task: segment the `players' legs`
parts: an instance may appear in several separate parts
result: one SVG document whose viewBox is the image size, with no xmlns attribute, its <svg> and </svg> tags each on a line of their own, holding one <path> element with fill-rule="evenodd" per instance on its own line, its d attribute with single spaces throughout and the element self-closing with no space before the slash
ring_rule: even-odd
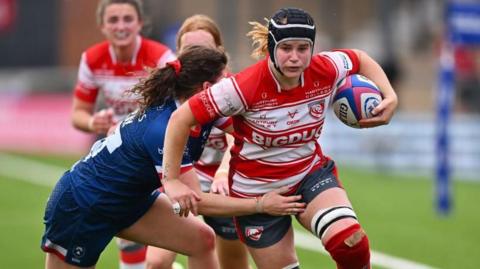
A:
<svg viewBox="0 0 480 269">
<path fill-rule="evenodd" d="M 216 235 L 216 250 L 219 260 L 221 269 L 246 269 L 250 268 L 248 260 L 248 252 L 246 246 L 239 240 L 228 240 L 221 237 L 221 236 Z"/>
<path fill-rule="evenodd" d="M 233 217 L 219 217 L 203 216 L 204 221 L 216 232 L 216 252 L 222 269 L 249 269 L 248 251 L 246 247 L 238 238 Z"/>
<path fill-rule="evenodd" d="M 300 223 L 307 229 L 311 231 L 319 237 L 327 250 L 336 262 L 339 269 L 362 269 L 369 268 L 369 260 L 370 256 L 368 240 L 367 236 L 356 219 L 350 202 L 344 189 L 338 187 L 334 187 L 323 191 L 314 198 L 307 206 L 306 210 L 297 217 Z"/>
<path fill-rule="evenodd" d="M 146 259 L 147 269 L 171 269 L 176 257 L 176 253 L 172 251 L 166 249 L 149 246 L 147 249 L 147 257 Z"/>
<path fill-rule="evenodd" d="M 189 256 L 189 269 L 204 268 L 218 268 L 218 262 L 215 255 L 215 247 L 214 234 L 213 230 L 200 220 L 192 215 L 186 218 L 173 214 L 171 203 L 165 195 L 160 195 L 151 207 L 136 223 L 120 232 L 118 236 L 122 238 L 161 248 L 165 248 Z"/>
<path fill-rule="evenodd" d="M 247 247 L 258 269 L 277 269 L 281 268 L 290 269 L 298 268 L 298 258 L 297 258 L 294 246 L 293 229 L 290 225 L 289 230 L 281 240 L 271 246 L 262 248 Z"/>
</svg>

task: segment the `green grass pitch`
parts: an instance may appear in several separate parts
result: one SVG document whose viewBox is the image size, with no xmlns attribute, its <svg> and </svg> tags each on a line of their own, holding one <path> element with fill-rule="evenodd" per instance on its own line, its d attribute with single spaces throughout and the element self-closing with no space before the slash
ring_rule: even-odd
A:
<svg viewBox="0 0 480 269">
<path fill-rule="evenodd" d="M 348 192 L 357 214 L 370 239 L 372 249 L 391 255 L 443 269 L 480 269 L 479 247 L 480 237 L 480 216 L 478 209 L 480 202 L 480 183 L 455 181 L 453 185 L 454 201 L 452 214 L 447 217 L 439 217 L 434 210 L 434 188 L 432 180 L 339 167 L 340 177 Z M 0 176 L 0 247 L 1 251 L 0 268 L 44 268 L 44 255 L 40 248 L 40 238 L 43 231 L 42 217 L 45 204 L 51 188 L 32 184 L 7 177 Z M 302 269 L 335 268 L 329 257 L 322 254 L 297 248 Z M 118 268 L 118 256 L 115 245 L 111 243 L 103 254 L 97 267 L 98 269 Z M 39 156 L 26 156 L 39 161 L 67 168 L 75 161 L 72 157 Z M 185 257 L 179 257 L 180 262 L 185 263 Z M 38 174 L 39 179 L 43 176 Z"/>
</svg>

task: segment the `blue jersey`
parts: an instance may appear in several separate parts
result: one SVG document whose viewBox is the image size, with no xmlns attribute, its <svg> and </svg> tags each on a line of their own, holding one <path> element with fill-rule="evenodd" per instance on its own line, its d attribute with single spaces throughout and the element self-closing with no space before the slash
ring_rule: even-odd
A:
<svg viewBox="0 0 480 269">
<path fill-rule="evenodd" d="M 149 108 L 142 115 L 131 114 L 118 125 L 114 133 L 103 139 L 96 142 L 87 156 L 75 164 L 69 173 L 75 200 L 81 206 L 85 208 L 92 208 L 100 213 L 120 218 L 130 216 L 140 205 L 144 205 L 150 194 L 160 186 L 159 174 L 162 170 L 164 139 L 168 121 L 177 107 L 177 102 L 170 100 L 163 105 Z M 192 166 L 192 162 L 198 159 L 202 152 L 212 125 L 206 125 L 190 136 L 188 143 L 183 155 L 182 167 Z"/>
</svg>

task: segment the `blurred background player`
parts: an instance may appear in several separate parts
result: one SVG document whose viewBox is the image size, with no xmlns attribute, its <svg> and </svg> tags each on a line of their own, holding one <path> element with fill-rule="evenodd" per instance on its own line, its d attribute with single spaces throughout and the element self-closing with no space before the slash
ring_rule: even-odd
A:
<svg viewBox="0 0 480 269">
<path fill-rule="evenodd" d="M 147 76 L 146 67 L 162 67 L 167 62 L 175 59 L 175 55 L 169 48 L 162 44 L 144 37 L 140 33 L 144 24 L 143 4 L 141 0 L 100 0 L 97 9 L 97 21 L 101 31 L 104 35 L 106 40 L 89 48 L 82 54 L 78 74 L 78 80 L 74 92 L 72 123 L 78 129 L 96 134 L 105 135 L 111 126 L 123 118 L 138 107 L 134 96 L 130 96 L 124 93 L 138 82 L 140 78 Z M 106 109 L 94 113 L 97 99 L 100 92 L 104 95 Z"/>
<path fill-rule="evenodd" d="M 203 192 L 210 192 L 228 195 L 228 168 L 218 169 L 228 147 L 227 139 L 234 140 L 229 136 L 225 135 L 225 132 L 213 127 L 202 154 L 199 160 L 195 162 L 194 166 L 201 184 L 201 188 Z M 249 268 L 248 261 L 248 253 L 246 248 L 238 238 L 236 234 L 234 223 L 232 217 L 213 217 L 203 216 L 206 223 L 213 228 L 216 234 L 216 251 L 218 255 L 221 268 L 228 269 L 244 269 Z M 181 53 L 186 47 L 194 45 L 200 45 L 224 50 L 223 40 L 218 26 L 210 17 L 203 15 L 193 15 L 185 20 L 177 33 L 176 42 L 177 52 Z M 172 268 L 172 264 L 176 256 L 174 252 L 163 249 L 152 247 L 148 247 L 147 256 L 147 268 L 158 269 L 166 269 Z"/>
<path fill-rule="evenodd" d="M 165 63 L 176 58 L 173 52 L 163 44 L 146 38 L 141 35 L 141 31 L 144 25 L 143 1 L 139 0 L 100 0 L 97 7 L 97 22 L 106 40 L 89 48 L 82 54 L 79 68 L 78 79 L 74 92 L 72 122 L 75 128 L 102 136 L 106 135 L 109 129 L 138 107 L 135 96 L 125 93 L 142 78 L 148 75 L 146 68 L 163 67 Z M 120 269 L 136 269 L 145 268 L 144 263 L 146 252 L 146 246 L 119 239 L 117 243 L 120 249 Z M 100 91 L 103 94 L 105 109 L 95 112 Z"/>
<path fill-rule="evenodd" d="M 337 269 L 370 269 L 370 250 L 367 235 L 358 222 L 357 217 L 337 175 L 335 163 L 323 154 L 318 141 L 330 101 L 335 91 L 335 85 L 346 76 L 357 73 L 364 75 L 376 83 L 382 92 L 385 99 L 373 110 L 374 117 L 359 122 L 362 127 L 373 127 L 388 124 L 397 106 L 397 96 L 380 65 L 363 51 L 349 49 L 328 51 L 313 55 L 316 31 L 313 19 L 306 11 L 294 8 L 284 8 L 277 11 L 268 22 L 268 26 L 253 22 L 254 28 L 249 34 L 257 46 L 253 54 L 267 57 L 259 62 L 197 94 L 173 113 L 168 125 L 165 138 L 163 166 L 171 168 L 164 172 L 162 181 L 167 194 L 172 200 L 179 201 L 186 206 L 185 212 L 195 208 L 191 195 L 183 189 L 178 180 L 181 156 L 191 127 L 199 124 L 203 125 L 220 117 L 232 116 L 235 128 L 235 145 L 231 151 L 230 172 L 230 194 L 235 197 L 249 199 L 281 187 L 289 188 L 287 194 L 298 193 L 307 204 L 306 210 L 296 216 L 300 224 L 319 238 L 337 265 Z M 296 253 L 290 216 L 268 216 L 264 214 L 235 217 L 238 235 L 246 243 L 258 269 L 300 268 Z"/>
</svg>

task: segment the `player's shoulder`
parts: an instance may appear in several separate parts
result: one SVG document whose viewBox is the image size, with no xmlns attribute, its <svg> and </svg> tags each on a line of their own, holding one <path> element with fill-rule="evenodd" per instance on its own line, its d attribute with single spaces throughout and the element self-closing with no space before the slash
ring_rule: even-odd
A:
<svg viewBox="0 0 480 269">
<path fill-rule="evenodd" d="M 271 75 L 268 69 L 268 63 L 266 59 L 258 62 L 248 67 L 240 72 L 236 74 L 232 77 L 235 82 L 239 88 L 243 92 L 249 92 L 251 93 L 260 87 L 264 83 L 269 80 L 266 77 Z"/>
<path fill-rule="evenodd" d="M 154 137 L 162 137 L 165 135 L 166 127 L 170 118 L 172 114 L 176 109 L 176 104 L 172 101 L 168 101 L 162 105 L 153 106 L 149 108 L 145 111 L 143 116 L 145 120 L 144 124 L 146 129 L 145 134 L 146 137 L 150 137 L 153 139 L 157 139 Z"/>
<path fill-rule="evenodd" d="M 91 46 L 85 50 L 83 54 L 84 56 L 83 60 L 85 60 L 87 64 L 91 67 L 97 66 L 98 64 L 107 62 L 107 60 L 111 58 L 108 41 L 102 41 L 104 42 L 97 43 Z"/>
<path fill-rule="evenodd" d="M 141 39 L 141 50 L 142 50 L 148 55 L 150 55 L 155 58 L 160 58 L 163 54 L 168 53 L 172 53 L 169 47 L 157 41 L 143 37 Z"/>
<path fill-rule="evenodd" d="M 325 51 L 321 52 L 317 54 L 312 57 L 312 67 L 321 68 L 340 68 L 350 70 L 352 69 L 354 64 L 356 64 L 357 60 L 357 55 L 353 50 L 347 49 L 335 49 L 337 50 Z"/>
</svg>

